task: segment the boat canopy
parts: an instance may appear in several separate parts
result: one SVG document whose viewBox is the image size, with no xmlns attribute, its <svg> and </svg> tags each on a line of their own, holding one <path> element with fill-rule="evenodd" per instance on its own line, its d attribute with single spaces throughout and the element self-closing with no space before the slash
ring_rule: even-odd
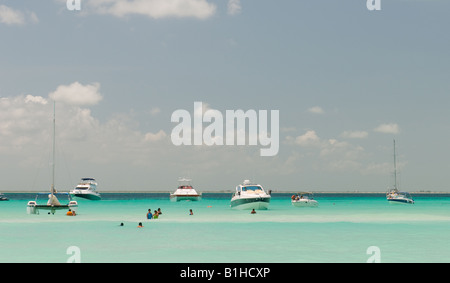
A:
<svg viewBox="0 0 450 283">
<path fill-rule="evenodd" d="M 182 185 L 177 188 L 179 189 L 193 189 L 193 187 L 189 185 Z"/>
<path fill-rule="evenodd" d="M 242 186 L 242 191 L 250 191 L 263 190 L 261 186 L 257 185 L 249 185 L 247 186 Z"/>
</svg>

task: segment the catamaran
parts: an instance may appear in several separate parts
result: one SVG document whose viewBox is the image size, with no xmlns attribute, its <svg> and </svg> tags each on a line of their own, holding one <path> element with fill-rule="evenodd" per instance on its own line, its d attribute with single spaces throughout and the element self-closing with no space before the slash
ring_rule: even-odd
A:
<svg viewBox="0 0 450 283">
<path fill-rule="evenodd" d="M 38 193 L 34 201 L 29 201 L 27 204 L 27 214 L 39 214 L 39 210 L 49 210 L 53 215 L 56 210 L 69 210 L 74 211 L 78 208 L 78 204 L 76 201 L 72 200 L 69 193 L 58 193 L 55 188 L 55 151 L 56 137 L 55 139 L 56 131 L 56 122 L 55 105 L 54 101 L 53 118 L 53 151 L 52 174 L 52 183 L 50 193 Z M 38 203 L 39 197 L 41 196 L 48 196 L 48 201 L 44 204 Z M 62 205 L 58 197 L 63 197 L 63 196 L 67 197 L 68 202 Z"/>
<path fill-rule="evenodd" d="M 398 187 L 397 176 L 397 172 L 396 151 L 396 143 L 394 138 L 394 185 L 393 189 L 388 190 L 387 194 L 386 192 L 386 197 L 389 203 L 396 204 L 394 203 L 414 204 L 414 201 L 411 196 L 408 192 L 403 192 L 399 191 Z"/>
</svg>

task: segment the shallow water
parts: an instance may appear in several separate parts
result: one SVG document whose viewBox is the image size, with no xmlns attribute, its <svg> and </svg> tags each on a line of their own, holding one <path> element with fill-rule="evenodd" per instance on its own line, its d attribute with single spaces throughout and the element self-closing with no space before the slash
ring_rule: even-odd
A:
<svg viewBox="0 0 450 283">
<path fill-rule="evenodd" d="M 79 200 L 78 216 L 66 217 L 64 210 L 50 216 L 43 210 L 40 215 L 26 215 L 26 203 L 34 196 L 23 194 L 9 194 L 10 202 L 0 202 L 0 262 L 66 262 L 70 257 L 66 250 L 73 246 L 79 248 L 81 262 L 226 262 L 230 263 L 239 262 L 366 262 L 370 256 L 366 250 L 373 245 L 379 248 L 381 262 L 450 262 L 450 195 L 415 195 L 416 205 L 390 205 L 381 194 L 316 194 L 320 206 L 316 208 L 298 208 L 290 205 L 290 194 L 274 194 L 269 209 L 252 215 L 249 211 L 232 210 L 229 205 L 231 194 L 204 194 L 203 200 L 196 202 L 170 202 L 167 194 L 103 194 L 103 201 Z M 161 207 L 163 213 L 158 219 L 146 220 L 146 214 L 149 207 L 153 211 Z M 144 228 L 136 228 L 139 222 L 143 223 Z M 189 209 L 194 210 L 194 215 L 189 215 Z"/>
</svg>

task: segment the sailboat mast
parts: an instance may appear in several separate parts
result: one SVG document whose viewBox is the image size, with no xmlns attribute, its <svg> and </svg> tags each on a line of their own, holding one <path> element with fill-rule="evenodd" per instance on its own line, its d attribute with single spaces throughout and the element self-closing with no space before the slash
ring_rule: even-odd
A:
<svg viewBox="0 0 450 283">
<path fill-rule="evenodd" d="M 56 103 L 54 100 L 53 115 L 53 153 L 52 172 L 52 179 L 51 194 L 53 198 L 53 194 L 57 191 L 55 191 L 55 151 L 56 137 L 55 139 L 56 131 L 56 124 L 55 103 Z"/>
<path fill-rule="evenodd" d="M 395 139 L 393 140 L 394 146 L 394 189 L 397 190 L 398 190 L 397 181 L 397 173 L 396 156 L 396 144 Z"/>
</svg>

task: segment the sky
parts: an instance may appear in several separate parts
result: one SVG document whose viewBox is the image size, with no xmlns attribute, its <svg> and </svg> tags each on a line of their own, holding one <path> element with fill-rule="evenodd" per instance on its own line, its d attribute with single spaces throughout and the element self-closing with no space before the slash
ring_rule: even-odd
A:
<svg viewBox="0 0 450 283">
<path fill-rule="evenodd" d="M 68 9 L 67 0 L 0 0 L 0 191 L 46 191 L 51 186 L 53 101 L 56 107 L 56 188 L 61 191 L 72 189 L 82 177 L 95 177 L 99 184 L 98 191 L 174 191 L 179 177 L 189 177 L 199 191 L 231 191 L 246 178 L 274 191 L 385 191 L 393 185 L 393 139 L 396 143 L 400 189 L 408 191 L 450 191 L 448 179 L 450 152 L 450 38 L 450 0 L 380 0 L 382 10 L 368 10 L 365 0 L 215 0 L 81 0 L 80 10 Z M 227 110 L 279 110 L 279 140 L 279 150 L 275 156 L 260 156 L 261 145 L 174 145 L 171 135 L 177 124 L 170 119 L 176 110 L 185 110 L 195 117 L 194 102 L 202 102 L 203 111 L 216 110 L 224 116 Z"/>
</svg>

